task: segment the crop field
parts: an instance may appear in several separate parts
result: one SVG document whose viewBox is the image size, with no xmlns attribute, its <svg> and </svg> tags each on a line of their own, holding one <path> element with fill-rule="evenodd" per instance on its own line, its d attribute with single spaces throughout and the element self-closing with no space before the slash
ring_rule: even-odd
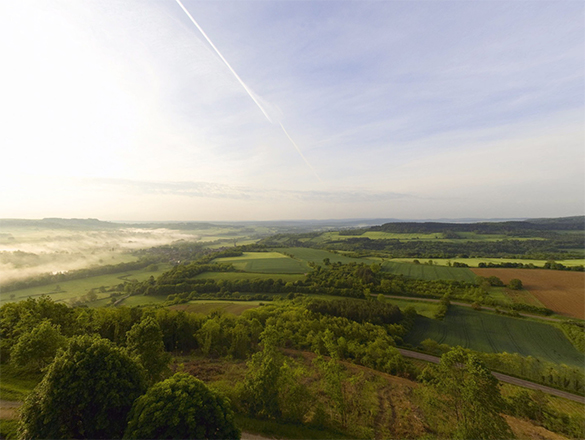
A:
<svg viewBox="0 0 585 440">
<path fill-rule="evenodd" d="M 574 272 L 537 269 L 472 269 L 475 274 L 481 276 L 498 276 L 504 283 L 508 283 L 511 279 L 516 278 L 521 280 L 525 289 L 529 291 L 534 297 L 544 305 L 557 313 L 575 318 L 585 319 L 585 272 Z"/>
<path fill-rule="evenodd" d="M 543 267 L 547 260 L 514 259 L 500 258 L 454 258 L 452 259 L 432 259 L 434 265 L 447 266 L 455 262 L 464 263 L 471 267 L 478 267 L 478 263 L 492 263 L 496 264 L 509 262 L 514 263 L 532 264 L 538 267 Z M 585 259 L 572 259 L 570 260 L 556 260 L 556 262 L 568 267 L 583 265 L 585 265 Z M 411 263 L 414 260 L 411 258 L 398 258 L 391 261 L 400 262 L 407 262 Z M 420 259 L 421 263 L 429 260 Z"/>
<path fill-rule="evenodd" d="M 232 263 L 236 269 L 248 272 L 279 274 L 296 273 L 306 273 L 311 270 L 304 261 L 300 261 L 287 256 L 279 252 L 245 252 L 243 256 L 237 257 L 218 258 L 213 262 L 224 263 Z"/>
<path fill-rule="evenodd" d="M 103 275 L 68 281 L 48 285 L 17 290 L 11 292 L 3 293 L 0 297 L 0 304 L 15 301 L 19 301 L 31 297 L 38 297 L 42 295 L 48 295 L 56 302 L 69 300 L 73 298 L 80 297 L 86 294 L 93 288 L 99 289 L 100 287 L 109 288 L 131 280 L 143 281 L 152 276 L 156 277 L 166 271 L 170 269 L 170 265 L 159 264 L 157 271 L 146 271 L 144 269 L 113 274 Z M 98 298 L 102 298 L 109 297 L 109 293 L 97 292 Z"/>
<path fill-rule="evenodd" d="M 382 263 L 382 267 L 383 271 L 397 275 L 402 275 L 413 278 L 425 280 L 436 280 L 443 279 L 456 280 L 474 283 L 476 276 L 472 271 L 467 268 L 459 268 L 422 264 L 404 263 L 393 261 L 386 261 Z"/>
<path fill-rule="evenodd" d="M 422 317 L 418 318 L 413 330 L 404 338 L 406 342 L 416 346 L 428 338 L 452 346 L 460 346 L 483 352 L 501 352 L 516 353 L 526 356 L 531 356 L 555 363 L 583 367 L 585 360 L 585 356 L 577 350 L 559 329 L 547 324 L 484 312 L 476 311 L 469 308 L 452 305 L 443 321 Z"/>
<path fill-rule="evenodd" d="M 278 251 L 293 255 L 295 259 L 301 260 L 305 262 L 311 261 L 322 265 L 325 258 L 329 258 L 331 262 L 338 262 L 345 264 L 353 262 L 370 264 L 377 261 L 377 259 L 359 258 L 354 258 L 323 250 L 307 248 L 279 248 Z"/>
<path fill-rule="evenodd" d="M 259 307 L 262 301 L 243 301 L 235 302 L 202 300 L 195 300 L 185 304 L 170 306 L 169 308 L 173 310 L 180 310 L 192 313 L 196 313 L 207 314 L 217 310 L 236 315 L 240 315 L 245 311 L 249 309 Z"/>
<path fill-rule="evenodd" d="M 197 279 L 231 280 L 229 281 L 238 280 L 276 279 L 281 279 L 285 282 L 301 280 L 306 277 L 302 274 L 281 274 L 261 273 L 227 272 L 205 272 L 194 277 Z"/>
</svg>

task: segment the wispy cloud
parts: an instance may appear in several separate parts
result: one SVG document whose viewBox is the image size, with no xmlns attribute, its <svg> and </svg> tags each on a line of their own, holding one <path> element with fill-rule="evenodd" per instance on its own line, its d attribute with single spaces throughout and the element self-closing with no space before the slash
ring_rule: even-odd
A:
<svg viewBox="0 0 585 440">
<path fill-rule="evenodd" d="M 358 202 L 380 202 L 396 200 L 421 199 L 415 195 L 384 191 L 362 190 L 356 189 L 341 189 L 333 191 L 301 190 L 287 190 L 261 189 L 206 182 L 189 181 L 171 182 L 140 181 L 121 179 L 103 179 L 93 178 L 77 180 L 77 184 L 99 190 L 132 192 L 142 194 L 170 195 L 197 198 L 244 200 L 263 202 L 273 202 L 278 200 L 279 204 L 293 200 L 307 202 L 345 203 Z"/>
</svg>

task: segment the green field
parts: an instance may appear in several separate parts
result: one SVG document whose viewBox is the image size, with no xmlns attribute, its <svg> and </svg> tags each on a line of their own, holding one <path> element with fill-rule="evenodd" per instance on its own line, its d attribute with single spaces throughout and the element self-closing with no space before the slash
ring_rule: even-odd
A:
<svg viewBox="0 0 585 440">
<path fill-rule="evenodd" d="M 428 338 L 452 346 L 458 345 L 478 351 L 487 352 L 500 352 L 517 353 L 524 356 L 531 356 L 555 363 L 583 367 L 585 360 L 585 355 L 580 354 L 560 330 L 550 325 L 538 322 L 509 317 L 452 305 L 447 315 L 443 321 L 422 317 L 418 318 L 413 330 L 404 338 L 407 343 L 417 346 L 424 340 Z"/>
<path fill-rule="evenodd" d="M 282 274 L 260 273 L 227 272 L 205 272 L 196 276 L 195 279 L 203 279 L 226 280 L 246 280 L 269 279 L 281 279 L 285 282 L 302 280 L 306 277 L 302 274 Z"/>
<path fill-rule="evenodd" d="M 416 310 L 418 314 L 424 316 L 428 318 L 433 318 L 439 307 L 438 303 L 431 302 L 410 300 L 406 300 L 390 298 L 386 298 L 386 303 L 392 304 L 398 307 L 402 310 L 408 307 L 412 307 Z"/>
<path fill-rule="evenodd" d="M 301 274 L 309 272 L 311 270 L 304 261 L 300 261 L 287 256 L 279 252 L 244 252 L 244 255 L 237 257 L 218 258 L 213 262 L 222 263 L 232 263 L 236 269 L 248 272 L 278 274 Z"/>
<path fill-rule="evenodd" d="M 397 275 L 402 275 L 413 278 L 425 280 L 437 280 L 442 279 L 463 281 L 473 283 L 477 277 L 472 271 L 467 268 L 456 268 L 452 267 L 410 263 L 393 261 L 383 261 L 382 266 L 383 271 Z"/>
<path fill-rule="evenodd" d="M 371 264 L 377 261 L 377 259 L 359 258 L 355 258 L 344 256 L 343 254 L 339 254 L 323 250 L 308 248 L 300 248 L 296 247 L 294 248 L 279 248 L 278 251 L 293 255 L 294 258 L 306 262 L 312 261 L 316 263 L 322 265 L 325 258 L 329 258 L 331 263 L 338 262 L 343 264 L 352 263 L 350 262 Z"/>
<path fill-rule="evenodd" d="M 497 264 L 507 262 L 515 263 L 532 264 L 541 267 L 548 261 L 546 260 L 514 259 L 498 258 L 454 258 L 452 259 L 432 259 L 434 265 L 446 266 L 450 263 L 458 262 L 467 264 L 471 267 L 477 267 L 480 262 L 487 263 L 491 262 Z M 555 261 L 568 267 L 583 265 L 585 265 L 585 259 L 574 259 L 570 260 L 559 260 Z M 397 259 L 392 259 L 393 262 L 405 262 L 412 263 L 413 259 L 409 258 L 399 258 Z M 421 264 L 429 260 L 420 259 Z"/>
<path fill-rule="evenodd" d="M 113 274 L 103 275 L 68 281 L 59 282 L 54 284 L 17 290 L 11 292 L 3 293 L 0 298 L 0 305 L 7 302 L 18 301 L 31 297 L 37 297 L 43 295 L 49 295 L 55 302 L 63 301 L 67 301 L 73 298 L 78 298 L 88 293 L 90 289 L 103 287 L 107 289 L 125 282 L 133 280 L 142 281 L 147 279 L 151 276 L 155 277 L 170 269 L 171 265 L 159 264 L 157 271 L 146 271 L 144 269 Z M 97 292 L 99 300 L 104 299 L 110 296 L 110 292 Z"/>
</svg>

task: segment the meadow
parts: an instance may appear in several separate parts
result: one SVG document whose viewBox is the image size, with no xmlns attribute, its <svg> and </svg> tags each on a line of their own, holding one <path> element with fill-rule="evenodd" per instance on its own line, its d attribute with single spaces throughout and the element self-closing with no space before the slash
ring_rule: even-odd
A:
<svg viewBox="0 0 585 440">
<path fill-rule="evenodd" d="M 217 258 L 213 262 L 222 263 L 230 263 L 238 270 L 242 270 L 247 272 L 266 273 L 275 274 L 306 273 L 311 270 L 304 261 L 300 261 L 287 256 L 279 252 L 244 252 L 243 256 L 235 257 Z"/>
<path fill-rule="evenodd" d="M 158 264 L 157 271 L 151 271 L 144 269 L 113 274 L 102 275 L 75 280 L 59 282 L 58 284 L 53 284 L 17 290 L 7 293 L 3 293 L 0 297 L 0 305 L 7 302 L 18 301 L 31 297 L 38 297 L 42 295 L 46 295 L 52 298 L 56 302 L 68 301 L 74 298 L 78 298 L 84 296 L 92 289 L 96 289 L 98 299 L 97 304 L 101 305 L 98 301 L 105 300 L 111 295 L 106 290 L 132 280 L 141 281 L 147 280 L 151 276 L 155 277 L 170 269 L 171 266 L 166 264 Z M 104 293 L 99 291 L 104 289 Z"/>
<path fill-rule="evenodd" d="M 585 356 L 576 349 L 559 329 L 547 324 L 499 315 L 483 311 L 476 311 L 469 308 L 451 305 L 445 318 L 441 321 L 424 317 L 418 317 L 415 326 L 404 339 L 407 343 L 417 346 L 427 338 L 452 346 L 460 346 L 482 352 L 493 353 L 501 352 L 516 353 L 525 356 L 531 356 L 559 364 L 565 364 L 571 366 L 583 367 L 585 360 Z"/>
<path fill-rule="evenodd" d="M 375 262 L 379 262 L 379 259 L 363 258 L 357 258 L 349 257 L 339 253 L 335 253 L 324 250 L 308 248 L 278 248 L 277 251 L 291 255 L 296 259 L 306 262 L 313 262 L 322 266 L 325 258 L 329 259 L 331 263 L 339 263 L 346 264 L 354 262 L 355 263 L 363 263 L 370 264 Z"/>
<path fill-rule="evenodd" d="M 444 266 L 439 266 L 423 264 L 417 264 L 393 261 L 384 261 L 381 268 L 386 272 L 396 275 L 402 275 L 413 278 L 427 280 L 455 280 L 473 283 L 477 277 L 472 271 L 467 268 L 459 268 Z"/>
<path fill-rule="evenodd" d="M 492 276 L 499 277 L 506 284 L 513 278 L 520 279 L 523 283 L 524 288 L 546 307 L 559 314 L 574 318 L 585 319 L 585 273 L 579 272 L 560 271 L 539 269 L 472 269 L 476 275 L 487 277 Z"/>
</svg>

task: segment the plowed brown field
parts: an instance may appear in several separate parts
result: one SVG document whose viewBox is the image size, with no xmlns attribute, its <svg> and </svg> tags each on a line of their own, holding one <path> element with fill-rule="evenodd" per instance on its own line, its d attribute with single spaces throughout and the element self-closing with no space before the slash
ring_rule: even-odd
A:
<svg viewBox="0 0 585 440">
<path fill-rule="evenodd" d="M 495 276 L 500 278 L 507 285 L 511 279 L 516 278 L 521 280 L 525 289 L 527 290 L 548 308 L 560 314 L 585 320 L 585 273 L 581 272 L 560 271 L 540 269 L 479 269 L 471 268 L 476 275 L 484 277 Z"/>
</svg>

